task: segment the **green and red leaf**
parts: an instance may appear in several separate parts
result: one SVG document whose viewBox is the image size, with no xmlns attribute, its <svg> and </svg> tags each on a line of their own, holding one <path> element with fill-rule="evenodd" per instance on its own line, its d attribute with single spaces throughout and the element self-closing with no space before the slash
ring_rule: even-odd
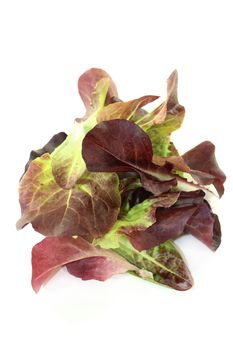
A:
<svg viewBox="0 0 233 350">
<path fill-rule="evenodd" d="M 74 187 L 68 190 L 64 189 L 58 185 L 53 176 L 50 154 L 44 154 L 43 156 L 31 162 L 28 170 L 20 182 L 19 195 L 22 212 L 22 216 L 17 225 L 18 229 L 23 228 L 26 224 L 31 223 L 35 230 L 45 235 L 60 236 L 78 234 L 90 240 L 96 237 L 100 237 L 109 230 L 116 220 L 119 212 L 120 205 L 119 181 L 116 174 L 103 173 L 99 174 L 86 172 Z"/>
<path fill-rule="evenodd" d="M 90 279 L 95 279 L 103 281 L 109 278 L 113 275 L 130 271 L 138 270 L 138 268 L 134 266 L 121 257 L 116 253 L 110 250 L 106 250 L 92 245 L 80 237 L 75 238 L 71 237 L 47 237 L 32 248 L 32 287 L 37 293 L 42 286 L 57 272 L 64 266 L 67 266 L 69 272 L 85 280 Z"/>
</svg>

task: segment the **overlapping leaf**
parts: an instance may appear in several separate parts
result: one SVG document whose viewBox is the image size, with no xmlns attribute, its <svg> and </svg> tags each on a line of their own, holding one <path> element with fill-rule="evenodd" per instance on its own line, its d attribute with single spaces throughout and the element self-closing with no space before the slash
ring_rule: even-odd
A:
<svg viewBox="0 0 233 350">
<path fill-rule="evenodd" d="M 216 250 L 220 243 L 221 239 L 221 228 L 216 214 L 213 214 L 210 208 L 206 203 L 204 199 L 204 193 L 201 191 L 192 191 L 194 192 L 181 193 L 175 203 L 168 208 L 157 208 L 155 216 L 155 222 L 150 226 L 143 230 L 132 230 L 128 232 L 131 242 L 136 249 L 141 250 L 149 249 L 159 245 L 167 241 L 168 240 L 177 238 L 185 232 L 190 233 L 205 244 L 212 250 Z"/>
<path fill-rule="evenodd" d="M 119 234 L 115 235 L 115 239 L 112 237 L 107 235 L 102 239 L 98 241 L 98 245 L 111 248 L 120 255 L 135 266 L 143 270 L 135 271 L 135 274 L 140 277 L 151 282 L 156 282 L 178 290 L 183 291 L 191 288 L 193 283 L 192 277 L 188 268 L 181 254 L 175 244 L 169 241 L 159 246 L 149 250 L 140 252 L 133 247 L 127 237 Z"/>
<path fill-rule="evenodd" d="M 58 184 L 62 187 L 66 189 L 72 188 L 84 172 L 86 168 L 82 156 L 82 142 L 85 135 L 90 130 L 99 122 L 104 120 L 119 119 L 128 119 L 139 109 L 143 106 L 153 101 L 159 97 L 155 96 L 145 96 L 131 101 L 110 103 L 113 98 L 117 96 L 117 90 L 110 76 L 105 72 L 99 69 L 93 69 L 84 73 L 80 78 L 78 82 L 79 93 L 86 107 L 86 115 L 82 118 L 76 118 L 74 129 L 64 142 L 52 153 L 52 162 L 53 174 Z"/>
<path fill-rule="evenodd" d="M 17 225 L 18 229 L 23 228 L 26 224 L 31 223 L 35 230 L 45 235 L 57 236 L 78 234 L 89 240 L 95 237 L 99 237 L 109 230 L 116 220 L 120 206 L 119 182 L 116 174 L 96 174 L 86 172 L 79 181 L 72 189 L 66 190 L 58 185 L 53 176 L 52 171 L 51 158 L 49 154 L 44 154 L 43 156 L 32 161 L 20 184 L 19 193 L 22 212 L 22 216 Z"/>
<path fill-rule="evenodd" d="M 99 122 L 108 120 L 119 119 L 130 119 L 135 113 L 137 111 L 142 107 L 152 102 L 158 98 L 157 96 L 153 96 L 149 95 L 150 96 L 144 96 L 140 98 L 126 102 L 116 102 L 112 104 L 110 104 L 104 108 L 100 112 L 97 117 L 97 121 Z"/>
<path fill-rule="evenodd" d="M 151 140 L 154 155 L 159 156 L 166 157 L 172 155 L 170 147 L 170 134 L 181 126 L 184 118 L 185 111 L 184 107 L 180 105 L 178 99 L 177 95 L 178 77 L 177 71 L 174 71 L 170 76 L 167 81 L 167 99 L 155 109 L 153 111 L 143 115 L 143 116 L 138 118 L 134 118 L 135 123 L 139 125 L 149 136 Z"/>
<path fill-rule="evenodd" d="M 37 150 L 32 150 L 30 153 L 29 159 L 26 165 L 25 164 L 25 169 L 24 173 L 26 172 L 32 160 L 36 159 L 36 158 L 41 156 L 45 153 L 47 153 L 51 154 L 60 144 L 64 142 L 67 136 L 67 134 L 63 132 L 58 132 L 60 133 L 55 134 L 43 147 Z"/>
<path fill-rule="evenodd" d="M 47 282 L 61 267 L 66 265 L 69 271 L 73 274 L 84 279 L 92 279 L 105 280 L 115 274 L 131 271 L 138 270 L 138 268 L 128 262 L 117 254 L 110 250 L 107 250 L 96 247 L 80 237 L 76 238 L 70 237 L 47 237 L 32 248 L 32 286 L 35 291 L 38 292 L 41 286 Z M 79 262 L 79 265 L 69 265 L 74 262 Z M 92 267 L 87 269 L 87 266 L 91 266 Z"/>
<path fill-rule="evenodd" d="M 182 156 L 187 165 L 191 168 L 191 173 L 194 178 L 200 183 L 204 185 L 213 184 L 221 197 L 224 192 L 224 187 L 223 185 L 226 179 L 225 175 L 218 165 L 215 155 L 215 146 L 209 141 L 205 141 L 195 147 L 187 152 Z"/>
<path fill-rule="evenodd" d="M 92 107 L 91 111 L 88 110 L 86 116 L 82 120 L 78 122 L 76 120 L 74 128 L 72 132 L 60 146 L 55 149 L 51 156 L 52 158 L 52 164 L 53 174 L 55 178 L 58 185 L 66 189 L 72 188 L 80 177 L 82 176 L 86 169 L 85 163 L 82 157 L 82 142 L 85 135 L 92 127 L 96 125 L 96 118 L 100 110 L 104 106 L 109 87 L 109 80 L 105 78 L 98 81 L 91 95 Z"/>
<path fill-rule="evenodd" d="M 151 141 L 147 135 L 141 128 L 129 121 L 123 120 L 112 120 L 108 121 L 102 122 L 95 127 L 84 137 L 82 148 L 82 153 L 88 169 L 92 171 L 123 172 L 136 171 L 142 175 L 142 180 L 145 184 L 145 189 L 152 192 L 149 188 L 146 187 L 146 183 L 149 181 L 146 175 L 151 175 L 157 183 L 158 189 L 160 184 L 164 187 L 162 181 L 174 180 L 174 176 L 161 167 L 159 168 L 152 163 L 152 155 L 153 157 Z M 172 181 L 165 190 L 166 191 L 176 184 L 176 181 Z M 164 189 L 161 191 L 157 191 L 155 194 L 162 193 Z M 111 142 L 107 141 L 111 138 Z"/>
</svg>

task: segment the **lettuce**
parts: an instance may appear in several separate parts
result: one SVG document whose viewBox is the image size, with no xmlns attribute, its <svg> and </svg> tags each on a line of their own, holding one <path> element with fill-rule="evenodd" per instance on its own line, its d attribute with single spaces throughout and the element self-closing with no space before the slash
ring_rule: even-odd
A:
<svg viewBox="0 0 233 350">
<path fill-rule="evenodd" d="M 95 237 L 101 236 L 109 230 L 117 218 L 120 208 L 120 202 L 119 181 L 116 174 L 98 174 L 86 172 L 78 181 L 75 186 L 68 190 L 59 186 L 55 180 L 52 171 L 51 157 L 47 152 L 31 162 L 27 171 L 21 180 L 19 190 L 22 215 L 17 224 L 18 229 L 23 228 L 26 224 L 31 223 L 34 229 L 44 235 L 55 236 L 72 235 L 77 232 L 83 237 L 89 240 Z"/>
<path fill-rule="evenodd" d="M 216 250 L 221 242 L 221 228 L 219 220 L 206 199 L 205 193 L 210 193 L 209 185 L 214 185 L 220 197 L 224 192 L 225 175 L 218 165 L 215 155 L 215 146 L 209 141 L 205 141 L 181 156 L 171 140 L 171 134 L 181 126 L 185 115 L 185 109 L 179 102 L 177 97 L 178 75 L 175 70 L 167 80 L 167 98 L 153 110 L 149 112 L 143 108 L 160 97 L 153 95 L 148 95 L 125 102 L 119 99 L 116 85 L 108 74 L 101 69 L 93 68 L 84 73 L 78 80 L 78 89 L 86 110 L 84 117 L 75 118 L 73 130 L 67 135 L 62 132 L 53 136 L 45 146 L 38 150 L 32 151 L 19 185 L 19 200 L 21 208 L 21 217 L 17 223 L 18 230 L 30 223 L 35 230 L 46 237 L 32 248 L 32 287 L 36 292 L 60 269 L 65 267 L 70 274 L 83 280 L 94 279 L 103 281 L 115 274 L 128 272 L 148 281 L 165 285 L 177 290 L 186 290 L 192 287 L 193 280 L 184 257 L 174 242 L 177 237 L 187 234 L 193 235 L 212 250 Z"/>
<path fill-rule="evenodd" d="M 47 237 L 32 248 L 32 286 L 35 291 L 38 292 L 41 286 L 47 282 L 62 266 L 66 266 L 69 272 L 80 277 L 84 280 L 94 278 L 102 281 L 117 273 L 122 273 L 130 270 L 131 271 L 138 270 L 135 266 L 129 263 L 111 250 L 105 250 L 94 246 L 82 238 L 64 237 Z M 91 269 L 84 266 L 92 266 L 90 265 L 95 266 Z M 75 262 L 75 265 L 71 264 Z"/>
</svg>

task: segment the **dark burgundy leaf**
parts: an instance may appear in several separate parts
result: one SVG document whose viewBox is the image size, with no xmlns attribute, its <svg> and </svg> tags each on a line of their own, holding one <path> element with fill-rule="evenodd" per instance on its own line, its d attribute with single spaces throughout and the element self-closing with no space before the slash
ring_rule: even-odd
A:
<svg viewBox="0 0 233 350">
<path fill-rule="evenodd" d="M 224 192 L 224 188 L 223 184 L 227 178 L 221 169 L 220 169 L 216 160 L 215 153 L 215 147 L 210 141 L 205 141 L 195 147 L 184 154 L 183 157 L 186 163 L 191 169 L 191 173 L 195 180 L 204 185 L 213 184 L 218 192 L 221 197 Z"/>
<path fill-rule="evenodd" d="M 36 150 L 32 150 L 30 154 L 29 159 L 26 165 L 25 164 L 25 169 L 24 173 L 26 172 L 28 168 L 31 161 L 38 157 L 39 157 L 45 153 L 47 153 L 51 154 L 54 150 L 57 147 L 66 139 L 67 135 L 67 134 L 63 132 L 60 132 L 56 134 L 46 143 L 48 144 L 44 145 L 41 149 Z"/>
<path fill-rule="evenodd" d="M 129 121 L 125 120 L 112 120 L 110 121 L 106 121 L 99 124 L 89 132 L 88 132 L 83 141 L 82 154 L 87 166 L 88 170 L 99 172 L 124 172 L 137 171 L 140 175 L 145 189 L 156 194 L 160 194 L 169 189 L 177 183 L 173 176 L 166 169 L 157 166 L 152 163 L 152 147 L 151 142 L 148 136 L 141 128 Z M 153 180 L 155 180 L 154 186 L 153 184 Z M 165 180 L 167 183 L 163 184 Z"/>
<path fill-rule="evenodd" d="M 155 177 L 151 176 L 151 175 L 140 172 L 141 181 L 144 188 L 148 191 L 152 193 L 157 196 L 163 193 L 168 191 L 177 184 L 177 180 L 174 178 L 170 180 L 164 181 L 160 181 L 155 179 Z"/>
<path fill-rule="evenodd" d="M 152 157 L 152 148 L 150 139 L 147 135 L 141 128 L 129 121 L 123 120 L 113 120 L 109 121 L 105 121 L 100 123 L 87 133 L 83 141 L 83 157 L 87 165 L 88 170 L 92 171 L 123 172 L 132 171 L 132 168 L 141 169 L 147 169 L 151 163 Z"/>
<path fill-rule="evenodd" d="M 179 197 L 177 201 L 173 206 L 174 207 L 183 207 L 190 206 L 194 205 L 203 204 L 203 201 L 205 194 L 202 190 L 196 190 L 198 191 L 182 192 L 181 192 Z"/>
<path fill-rule="evenodd" d="M 145 230 L 140 229 L 128 231 L 126 234 L 130 237 L 130 240 L 136 249 L 141 250 L 149 249 L 162 243 L 170 239 L 174 239 L 184 233 L 190 233 L 205 244 L 212 250 L 216 250 L 221 242 L 221 227 L 217 215 L 212 213 L 211 208 L 204 199 L 204 192 L 200 190 L 196 191 L 188 192 L 181 192 L 179 198 L 173 206 L 169 208 L 158 208 L 156 212 L 156 222 Z"/>
<path fill-rule="evenodd" d="M 215 250 L 220 246 L 221 242 L 221 235 L 222 237 L 221 231 L 221 227 L 219 219 L 217 215 L 216 214 L 212 214 L 212 215 L 214 219 L 213 236 L 212 249 Z"/>
<path fill-rule="evenodd" d="M 185 232 L 190 233 L 201 241 L 211 249 L 216 250 L 219 246 L 221 242 L 221 229 L 219 221 L 217 215 L 212 213 L 209 207 L 206 203 L 202 203 L 204 204 L 199 205 L 196 211 L 188 221 L 185 228 Z"/>
<path fill-rule="evenodd" d="M 155 246 L 162 244 L 168 240 L 176 238 L 183 233 L 184 229 L 189 218 L 193 215 L 197 208 L 198 207 L 194 206 L 190 207 L 178 208 L 161 208 L 157 209 L 156 214 L 156 223 L 152 225 L 144 231 L 140 230 L 136 232 L 130 232 L 130 240 L 133 246 L 139 251 L 149 249 Z"/>
</svg>

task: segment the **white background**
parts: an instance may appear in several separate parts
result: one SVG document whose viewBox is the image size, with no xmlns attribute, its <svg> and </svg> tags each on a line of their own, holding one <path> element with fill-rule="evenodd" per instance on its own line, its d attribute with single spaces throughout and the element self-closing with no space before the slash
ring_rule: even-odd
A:
<svg viewBox="0 0 233 350">
<path fill-rule="evenodd" d="M 230 191 L 232 176 L 232 51 L 232 18 L 231 1 L 136 1 L 77 1 L 24 1 L 0 1 L 0 33 L 1 39 L 0 70 L 1 166 L 1 233 L 0 252 L 1 265 L 0 312 L 1 326 L 0 349 L 13 349 L 142 349 L 232 349 L 232 266 L 232 199 Z M 32 245 L 43 238 L 29 227 L 17 233 L 15 229 L 15 222 L 20 214 L 17 197 L 18 180 L 22 172 L 30 150 L 40 148 L 53 134 L 62 130 L 69 132 L 72 128 L 74 117 L 83 115 L 84 108 L 77 92 L 76 82 L 79 76 L 90 67 L 99 67 L 107 70 L 116 82 L 121 98 L 125 100 L 148 94 L 164 94 L 166 77 L 176 68 L 179 73 L 179 99 L 186 108 L 186 119 L 182 128 L 174 134 L 174 140 L 182 152 L 204 140 L 209 139 L 216 144 L 219 163 L 227 174 L 226 193 L 220 202 L 219 215 L 222 223 L 223 243 L 217 252 L 213 253 L 193 238 L 185 237 L 178 241 L 187 259 L 195 281 L 195 286 L 188 292 L 179 292 L 151 284 L 129 275 L 116 276 L 104 283 L 93 281 L 84 282 L 74 278 L 63 271 L 57 274 L 39 294 L 35 295 L 30 286 L 30 257 Z"/>
</svg>

